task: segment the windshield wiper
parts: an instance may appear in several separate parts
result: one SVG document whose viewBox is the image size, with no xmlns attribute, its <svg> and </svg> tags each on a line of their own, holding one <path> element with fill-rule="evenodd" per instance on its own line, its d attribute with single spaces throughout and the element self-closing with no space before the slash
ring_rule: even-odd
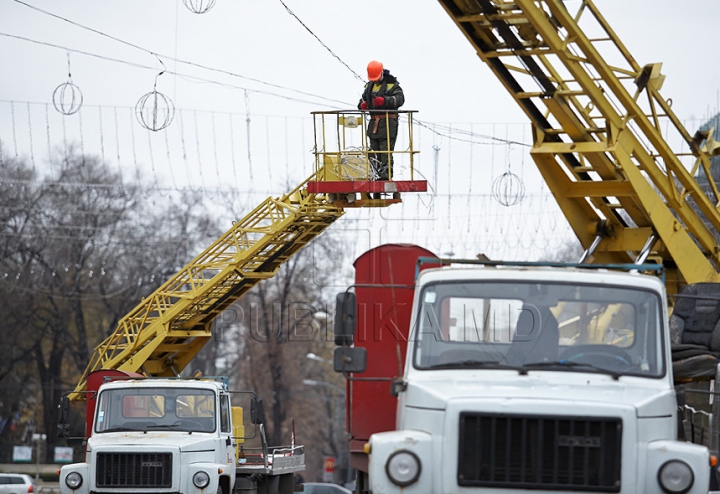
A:
<svg viewBox="0 0 720 494">
<path fill-rule="evenodd" d="M 148 426 L 148 430 L 161 429 L 178 430 L 182 431 L 191 432 L 181 426 L 177 424 L 156 424 L 154 425 Z"/>
<path fill-rule="evenodd" d="M 471 368 L 484 369 L 486 368 L 508 370 L 514 370 L 518 372 L 522 375 L 527 375 L 527 368 L 521 365 L 519 366 L 502 363 L 499 361 L 492 361 L 469 359 L 460 361 L 434 365 L 430 366 L 430 369 L 443 369 L 466 368 Z"/>
<path fill-rule="evenodd" d="M 535 368 L 552 368 L 558 370 L 568 370 L 581 367 L 593 370 L 601 373 L 610 375 L 614 380 L 618 380 L 622 375 L 621 373 L 605 368 L 596 366 L 592 364 L 563 360 L 561 361 L 537 362 L 529 363 L 525 363 L 524 367 L 531 370 Z"/>
<path fill-rule="evenodd" d="M 104 433 L 113 432 L 120 432 L 135 431 L 135 432 L 139 431 L 143 431 L 144 429 L 133 428 L 127 427 L 113 427 L 115 428 L 110 428 L 102 431 L 100 431 Z"/>
</svg>

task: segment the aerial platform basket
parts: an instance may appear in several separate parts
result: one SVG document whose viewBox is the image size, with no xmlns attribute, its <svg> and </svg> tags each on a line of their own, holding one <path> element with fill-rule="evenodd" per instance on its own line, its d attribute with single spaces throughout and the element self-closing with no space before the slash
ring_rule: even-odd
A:
<svg viewBox="0 0 720 494">
<path fill-rule="evenodd" d="M 313 112 L 315 142 L 314 149 L 317 181 L 307 182 L 308 193 L 326 194 L 328 201 L 338 207 L 384 207 L 401 201 L 402 192 L 426 192 L 427 180 L 415 180 L 414 157 L 419 151 L 414 150 L 413 125 L 413 111 L 353 110 Z M 390 118 L 398 121 L 397 139 L 394 151 L 377 151 L 369 149 L 367 133 L 368 126 L 383 120 L 389 141 Z M 379 179 L 378 169 L 379 159 L 382 155 L 392 156 L 392 163 L 388 168 L 388 180 Z"/>
</svg>

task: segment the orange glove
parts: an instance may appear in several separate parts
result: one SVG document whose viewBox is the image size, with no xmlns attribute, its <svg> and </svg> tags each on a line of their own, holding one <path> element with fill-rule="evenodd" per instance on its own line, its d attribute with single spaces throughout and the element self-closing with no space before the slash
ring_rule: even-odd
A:
<svg viewBox="0 0 720 494">
<path fill-rule="evenodd" d="M 369 109 L 368 108 L 368 103 L 366 101 L 362 101 L 360 105 L 360 109 L 365 110 Z"/>
<path fill-rule="evenodd" d="M 382 107 L 384 104 L 385 100 L 383 97 L 379 96 L 378 96 L 374 98 L 373 103 L 375 107 Z"/>
</svg>

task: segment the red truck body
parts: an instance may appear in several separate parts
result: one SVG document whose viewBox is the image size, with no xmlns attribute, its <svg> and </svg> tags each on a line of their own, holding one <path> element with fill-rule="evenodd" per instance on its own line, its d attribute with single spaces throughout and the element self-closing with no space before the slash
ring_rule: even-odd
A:
<svg viewBox="0 0 720 494">
<path fill-rule="evenodd" d="M 359 257 L 355 262 L 355 290 L 357 301 L 357 322 L 353 346 L 367 348 L 367 362 L 366 371 L 347 381 L 347 430 L 350 436 L 350 450 L 351 466 L 364 472 L 368 471 L 368 458 L 363 448 L 373 433 L 395 430 L 397 398 L 390 394 L 390 378 L 401 376 L 405 360 L 412 308 L 415 281 L 419 257 L 437 257 L 431 252 L 418 246 L 407 244 L 386 244 L 370 250 Z M 425 263 L 420 268 L 436 267 L 440 264 Z M 365 380 L 378 377 L 378 380 Z"/>
<path fill-rule="evenodd" d="M 106 380 L 136 378 L 142 378 L 142 374 L 117 370 L 105 369 L 92 372 L 88 375 L 86 388 L 88 392 L 86 398 L 86 425 L 85 437 L 89 438 L 92 434 L 97 395 L 99 388 Z"/>
</svg>

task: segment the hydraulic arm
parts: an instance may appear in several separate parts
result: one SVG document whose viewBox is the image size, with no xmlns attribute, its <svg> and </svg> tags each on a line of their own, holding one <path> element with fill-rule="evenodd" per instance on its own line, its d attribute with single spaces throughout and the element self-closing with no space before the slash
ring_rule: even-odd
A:
<svg viewBox="0 0 720 494">
<path fill-rule="evenodd" d="M 175 376 L 186 366 L 211 336 L 211 326 L 214 318 L 262 280 L 272 277 L 283 263 L 305 245 L 314 239 L 343 214 L 343 210 L 329 205 L 322 196 L 304 192 L 308 182 L 314 179 L 314 174 L 297 188 L 279 198 L 268 198 L 160 287 L 120 321 L 115 332 L 97 347 L 83 376 L 75 391 L 84 391 L 88 373 L 100 369 L 113 369 L 131 372 L 139 372 L 155 376 Z"/>
<path fill-rule="evenodd" d="M 531 155 L 583 247 L 595 262 L 610 263 L 642 262 L 649 258 L 665 265 L 668 293 L 674 294 L 686 283 L 719 281 L 720 250 L 717 233 L 720 229 L 719 194 L 710 172 L 710 158 L 719 152 L 711 131 L 690 135 L 671 109 L 671 102 L 659 94 L 664 79 L 659 64 L 639 65 L 597 9 L 592 0 L 571 3 L 578 11 L 570 12 L 562 0 L 438 0 L 532 122 L 534 139 Z"/>
<path fill-rule="evenodd" d="M 358 134 L 352 147 L 344 123 L 350 118 L 343 112 L 316 112 L 314 118 L 323 120 L 323 131 L 316 138 L 316 171 L 295 189 L 278 198 L 269 197 L 242 219 L 234 223 L 230 229 L 123 318 L 114 332 L 96 348 L 86 369 L 71 398 L 82 399 L 88 376 L 92 371 L 109 369 L 152 376 L 177 376 L 210 338 L 213 320 L 258 283 L 275 275 L 284 262 L 313 240 L 344 214 L 344 207 L 384 207 L 401 202 L 400 192 L 426 190 L 426 181 L 371 181 L 359 179 L 344 172 L 349 157 L 356 166 L 366 169 L 370 167 L 367 147 L 363 146 L 364 134 Z M 368 199 L 368 192 L 382 192 L 386 190 L 392 192 L 384 198 Z M 367 116 L 352 110 L 347 113 L 362 123 Z M 406 132 L 412 137 L 412 119 L 407 119 Z M 365 126 L 355 123 L 351 129 L 359 133 Z M 412 140 L 409 140 L 408 156 L 413 157 Z M 409 167 L 411 176 L 414 168 L 410 159 Z M 323 185 L 331 187 L 323 191 Z"/>
</svg>

